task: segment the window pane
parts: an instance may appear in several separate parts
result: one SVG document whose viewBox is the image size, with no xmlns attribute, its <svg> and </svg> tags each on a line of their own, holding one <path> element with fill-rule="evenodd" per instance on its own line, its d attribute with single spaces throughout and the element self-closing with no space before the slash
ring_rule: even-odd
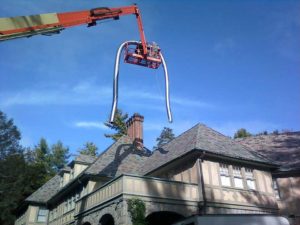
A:
<svg viewBox="0 0 300 225">
<path fill-rule="evenodd" d="M 241 177 L 241 168 L 239 167 L 233 166 L 233 175 L 239 177 Z"/>
<path fill-rule="evenodd" d="M 228 165 L 222 164 L 220 164 L 220 173 L 221 175 L 225 175 L 229 176 L 229 172 Z"/>
<path fill-rule="evenodd" d="M 39 209 L 39 215 L 46 215 L 47 214 L 47 210 L 43 209 Z"/>
<path fill-rule="evenodd" d="M 230 177 L 221 175 L 221 184 L 224 186 L 231 186 L 230 181 Z"/>
<path fill-rule="evenodd" d="M 277 186 L 277 182 L 274 178 L 273 183 L 273 187 L 276 198 L 276 199 L 280 199 L 280 195 L 278 185 Z"/>
<path fill-rule="evenodd" d="M 254 180 L 251 180 L 247 179 L 247 185 L 249 189 L 255 190 L 256 188 L 255 189 L 255 184 Z"/>
<path fill-rule="evenodd" d="M 243 183 L 243 182 L 242 178 L 236 177 L 234 177 L 234 183 L 235 187 L 240 188 L 244 188 Z"/>
<path fill-rule="evenodd" d="M 39 209 L 37 219 L 38 222 L 46 222 L 46 220 L 47 210 L 45 209 Z"/>
<path fill-rule="evenodd" d="M 254 179 L 252 178 L 254 178 L 253 174 L 253 170 L 248 168 L 245 168 L 245 174 L 246 178 Z"/>
<path fill-rule="evenodd" d="M 40 222 L 46 222 L 46 216 L 38 216 L 37 221 Z"/>
</svg>

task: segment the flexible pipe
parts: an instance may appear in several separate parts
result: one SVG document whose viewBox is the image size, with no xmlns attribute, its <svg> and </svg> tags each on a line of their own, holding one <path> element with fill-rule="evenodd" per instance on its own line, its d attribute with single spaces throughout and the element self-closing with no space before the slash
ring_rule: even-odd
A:
<svg viewBox="0 0 300 225">
<path fill-rule="evenodd" d="M 113 87 L 113 100 L 111 109 L 110 120 L 111 124 L 114 120 L 115 114 L 117 109 L 118 101 L 118 93 L 119 67 L 121 54 L 124 47 L 128 44 L 139 44 L 142 42 L 134 41 L 127 41 L 123 43 L 122 43 L 118 49 L 116 57 L 114 70 Z M 162 62 L 165 75 L 165 95 L 167 114 L 169 122 L 172 122 L 172 115 L 170 105 L 169 85 L 169 79 L 167 67 L 166 63 L 163 56 L 161 52 L 160 51 L 160 55 Z"/>
</svg>

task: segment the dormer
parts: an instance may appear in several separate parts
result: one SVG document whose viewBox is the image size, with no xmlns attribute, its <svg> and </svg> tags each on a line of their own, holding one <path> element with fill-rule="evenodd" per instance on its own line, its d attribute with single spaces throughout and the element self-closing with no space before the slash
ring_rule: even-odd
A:
<svg viewBox="0 0 300 225">
<path fill-rule="evenodd" d="M 69 181 L 70 180 L 70 176 L 71 168 L 67 166 L 65 167 L 62 169 L 61 169 L 59 173 L 60 177 L 60 188 L 64 187 Z"/>
<path fill-rule="evenodd" d="M 91 164 L 96 160 L 96 157 L 87 155 L 79 155 L 69 164 L 70 170 L 70 180 L 74 179 L 75 178 L 82 172 Z"/>
</svg>

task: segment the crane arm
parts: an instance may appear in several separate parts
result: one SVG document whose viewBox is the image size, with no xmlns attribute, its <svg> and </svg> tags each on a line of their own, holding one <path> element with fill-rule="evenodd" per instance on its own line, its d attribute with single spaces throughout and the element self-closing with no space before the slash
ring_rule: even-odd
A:
<svg viewBox="0 0 300 225">
<path fill-rule="evenodd" d="M 110 8 L 104 7 L 81 11 L 73 12 L 55 13 L 51 13 L 27 16 L 23 16 L 4 18 L 0 18 L 0 41 L 8 40 L 17 38 L 26 37 L 30 37 L 34 35 L 41 34 L 49 35 L 54 33 L 58 33 L 63 29 L 75 26 L 86 24 L 89 26 L 93 26 L 97 24 L 95 23 L 100 20 L 111 19 L 120 19 L 118 17 L 132 14 L 136 16 L 144 56 L 147 54 L 147 46 L 141 16 L 138 8 L 135 4 L 131 6 L 129 6 L 114 8 Z"/>
<path fill-rule="evenodd" d="M 17 38 L 28 37 L 39 34 L 48 35 L 58 33 L 66 28 L 86 24 L 92 26 L 96 25 L 98 20 L 113 19 L 119 19 L 120 16 L 128 15 L 132 14 L 136 16 L 140 37 L 141 41 L 128 41 L 123 43 L 118 50 L 115 67 L 114 80 L 114 95 L 110 120 L 112 123 L 117 108 L 118 98 L 118 88 L 119 66 L 120 56 L 122 51 L 125 50 L 125 54 L 124 61 L 127 63 L 138 65 L 154 69 L 157 69 L 162 62 L 165 74 L 166 94 L 166 105 L 169 121 L 172 122 L 172 116 L 170 108 L 169 93 L 169 84 L 167 68 L 162 54 L 158 45 L 154 42 L 151 44 L 146 42 L 141 16 L 138 8 L 135 4 L 131 6 L 112 8 L 104 7 L 81 11 L 73 12 L 55 13 L 51 13 L 27 16 L 23 16 L 4 18 L 0 18 L 0 41 L 3 41 Z"/>
</svg>

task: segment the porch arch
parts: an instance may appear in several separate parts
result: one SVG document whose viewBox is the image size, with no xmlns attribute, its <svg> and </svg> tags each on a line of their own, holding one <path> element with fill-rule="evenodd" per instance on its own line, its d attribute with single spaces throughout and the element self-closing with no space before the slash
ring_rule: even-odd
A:
<svg viewBox="0 0 300 225">
<path fill-rule="evenodd" d="M 110 214 L 105 214 L 100 218 L 99 223 L 99 225 L 115 225 L 115 222 L 113 216 Z"/>
<path fill-rule="evenodd" d="M 146 218 L 147 221 L 149 225 L 170 225 L 185 218 L 184 216 L 178 213 L 170 211 L 159 211 L 157 212 L 153 212 L 149 214 Z"/>
</svg>

